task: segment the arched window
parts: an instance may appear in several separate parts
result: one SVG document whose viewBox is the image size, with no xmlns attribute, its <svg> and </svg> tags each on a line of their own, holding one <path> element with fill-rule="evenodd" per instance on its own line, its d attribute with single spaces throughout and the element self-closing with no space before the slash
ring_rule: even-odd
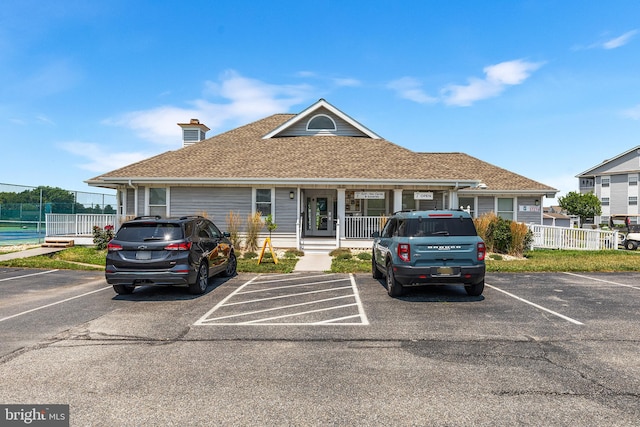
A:
<svg viewBox="0 0 640 427">
<path fill-rule="evenodd" d="M 310 119 L 307 124 L 307 131 L 334 131 L 337 129 L 335 123 L 332 118 L 326 115 L 322 114 L 318 114 Z"/>
</svg>

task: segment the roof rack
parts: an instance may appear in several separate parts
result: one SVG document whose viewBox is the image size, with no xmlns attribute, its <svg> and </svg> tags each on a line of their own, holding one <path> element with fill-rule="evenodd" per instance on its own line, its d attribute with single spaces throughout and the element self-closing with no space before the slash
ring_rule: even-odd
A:
<svg viewBox="0 0 640 427">
<path fill-rule="evenodd" d="M 149 215 L 145 216 L 138 216 L 134 218 L 134 220 L 151 219 L 161 219 L 161 216 L 159 215 Z"/>
</svg>

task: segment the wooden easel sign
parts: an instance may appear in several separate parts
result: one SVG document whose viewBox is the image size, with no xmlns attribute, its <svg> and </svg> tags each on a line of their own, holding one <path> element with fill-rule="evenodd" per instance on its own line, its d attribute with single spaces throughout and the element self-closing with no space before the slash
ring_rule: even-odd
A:
<svg viewBox="0 0 640 427">
<path fill-rule="evenodd" d="M 258 259 L 258 264 L 260 264 L 264 256 L 267 245 L 268 245 L 274 262 L 276 265 L 278 262 L 277 258 L 272 246 L 271 241 L 269 236 L 268 238 L 266 238 L 263 244 L 261 252 Z"/>
</svg>

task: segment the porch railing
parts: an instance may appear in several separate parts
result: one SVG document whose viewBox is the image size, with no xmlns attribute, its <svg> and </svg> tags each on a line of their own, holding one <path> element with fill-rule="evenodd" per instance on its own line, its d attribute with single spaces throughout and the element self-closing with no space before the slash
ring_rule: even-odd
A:
<svg viewBox="0 0 640 427">
<path fill-rule="evenodd" d="M 533 248 L 563 249 L 592 250 L 618 249 L 619 239 L 618 231 L 595 230 L 559 227 L 531 224 L 528 225 L 533 234 L 533 240 L 532 244 Z"/>
<path fill-rule="evenodd" d="M 93 234 L 93 227 L 96 226 L 103 228 L 108 225 L 113 226 L 117 228 L 117 215 L 113 214 L 46 214 L 46 236 L 87 236 Z"/>
<path fill-rule="evenodd" d="M 371 239 L 371 234 L 376 231 L 380 232 L 389 218 L 385 216 L 346 216 L 344 220 L 345 238 L 350 239 Z"/>
</svg>

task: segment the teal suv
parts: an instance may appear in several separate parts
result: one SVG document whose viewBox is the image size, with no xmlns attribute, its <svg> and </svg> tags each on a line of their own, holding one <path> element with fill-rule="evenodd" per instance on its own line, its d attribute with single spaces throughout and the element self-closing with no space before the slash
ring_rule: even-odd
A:
<svg viewBox="0 0 640 427">
<path fill-rule="evenodd" d="M 478 235 L 470 214 L 461 210 L 435 210 L 431 211 L 404 211 L 395 213 L 387 222 L 382 231 L 373 234 L 372 274 L 375 279 L 386 278 L 387 291 L 390 296 L 397 297 L 402 295 L 406 287 L 427 285 L 456 284 L 464 285 L 467 294 L 471 296 L 480 296 L 484 289 L 486 247 L 484 242 Z"/>
</svg>

